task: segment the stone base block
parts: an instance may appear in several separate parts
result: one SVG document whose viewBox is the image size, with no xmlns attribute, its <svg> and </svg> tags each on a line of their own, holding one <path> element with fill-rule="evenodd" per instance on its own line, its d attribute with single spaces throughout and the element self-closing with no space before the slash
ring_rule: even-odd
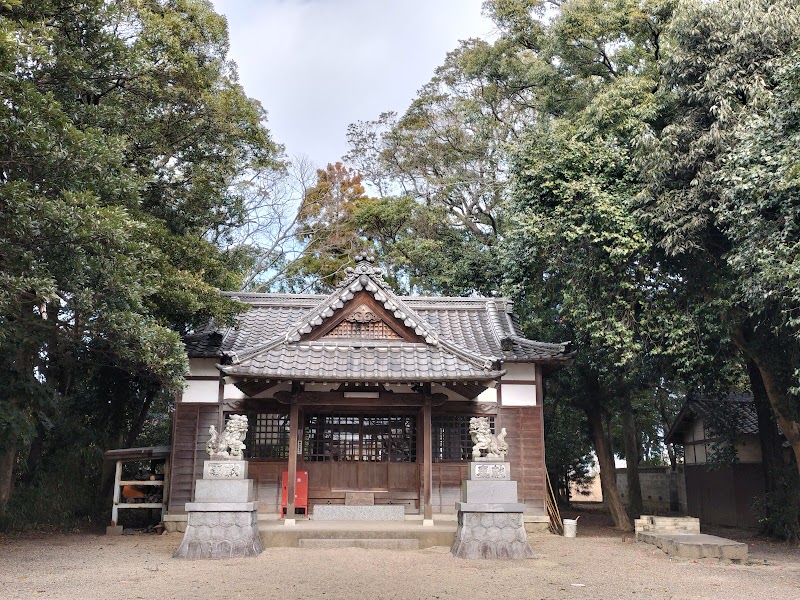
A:
<svg viewBox="0 0 800 600">
<path fill-rule="evenodd" d="M 698 518 L 688 517 L 672 517 L 648 515 L 643 515 L 634 521 L 636 534 L 644 532 L 679 533 L 700 533 L 700 522 Z"/>
<path fill-rule="evenodd" d="M 204 464 L 203 479 L 221 479 L 226 480 L 247 479 L 248 471 L 248 465 L 247 461 L 231 460 L 206 460 Z"/>
<path fill-rule="evenodd" d="M 257 510 L 257 502 L 191 502 L 185 504 L 185 510 L 190 513 L 193 512 L 249 512 Z"/>
<path fill-rule="evenodd" d="M 498 461 L 486 462 L 487 459 L 483 459 L 479 462 L 474 461 L 470 462 L 470 467 L 468 479 L 473 480 L 511 480 L 511 474 L 510 463 Z"/>
<path fill-rule="evenodd" d="M 232 502 L 251 502 L 254 500 L 253 479 L 235 479 L 231 480 L 209 479 L 196 480 L 194 502 L 201 502 L 227 503 Z"/>
<path fill-rule="evenodd" d="M 307 538 L 298 540 L 298 545 L 300 548 L 323 549 L 354 548 L 388 550 L 418 550 L 420 546 L 418 539 L 369 539 L 363 538 L 355 539 L 333 538 L 328 539 Z"/>
<path fill-rule="evenodd" d="M 357 506 L 317 504 L 314 508 L 313 515 L 313 519 L 317 521 L 330 521 L 341 520 L 364 521 L 391 521 L 396 520 L 401 521 L 405 520 L 405 510 L 404 506 L 398 505 L 375 505 Z"/>
<path fill-rule="evenodd" d="M 467 503 L 491 503 L 495 504 L 500 503 L 517 503 L 517 481 L 491 480 L 466 480 L 462 482 L 462 490 L 461 501 Z"/>
<path fill-rule="evenodd" d="M 476 503 L 456 502 L 455 507 L 457 512 L 498 512 L 523 513 L 525 510 L 525 503 Z"/>
<path fill-rule="evenodd" d="M 201 559 L 215 559 L 257 556 L 263 549 L 258 529 L 257 513 L 253 511 L 229 512 L 214 511 L 210 512 L 192 511 L 189 515 L 185 534 L 180 545 L 174 554 L 174 558 Z"/>
<path fill-rule="evenodd" d="M 122 535 L 123 533 L 123 526 L 112 525 L 106 527 L 106 535 Z"/>
<path fill-rule="evenodd" d="M 163 520 L 167 533 L 174 533 L 176 532 L 185 533 L 188 519 L 188 515 L 171 515 L 167 514 Z"/>
<path fill-rule="evenodd" d="M 459 512 L 456 536 L 450 551 L 454 557 L 468 559 L 529 559 L 535 556 L 529 545 L 522 512 Z"/>
<path fill-rule="evenodd" d="M 549 533 L 550 521 L 548 515 L 524 515 L 524 524 L 527 534 L 538 534 Z"/>
</svg>

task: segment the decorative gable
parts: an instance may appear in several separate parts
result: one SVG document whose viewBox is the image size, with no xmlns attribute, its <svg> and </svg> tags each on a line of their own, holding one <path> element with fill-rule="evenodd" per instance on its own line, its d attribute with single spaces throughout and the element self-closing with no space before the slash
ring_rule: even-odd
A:
<svg viewBox="0 0 800 600">
<path fill-rule="evenodd" d="M 341 338 L 364 339 L 403 339 L 400 335 L 391 327 L 370 307 L 366 304 L 362 303 L 330 330 L 318 339 Z"/>
</svg>

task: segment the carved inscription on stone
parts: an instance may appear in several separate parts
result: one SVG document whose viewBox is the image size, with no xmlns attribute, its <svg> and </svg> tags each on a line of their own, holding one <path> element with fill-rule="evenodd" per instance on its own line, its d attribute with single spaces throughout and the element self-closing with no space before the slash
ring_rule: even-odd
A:
<svg viewBox="0 0 800 600">
<path fill-rule="evenodd" d="M 220 479 L 238 479 L 242 477 L 242 464 L 237 464 L 223 463 L 211 463 L 209 466 L 209 478 Z"/>
<path fill-rule="evenodd" d="M 509 475 L 507 472 L 507 465 L 501 464 L 478 464 L 475 468 L 474 479 L 496 479 L 501 480 L 508 479 Z"/>
</svg>

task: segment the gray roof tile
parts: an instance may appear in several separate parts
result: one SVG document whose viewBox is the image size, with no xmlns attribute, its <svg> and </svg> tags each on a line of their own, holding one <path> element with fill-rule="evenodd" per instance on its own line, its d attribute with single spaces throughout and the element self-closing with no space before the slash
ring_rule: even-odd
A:
<svg viewBox="0 0 800 600">
<path fill-rule="evenodd" d="M 204 331 L 184 338 L 190 357 L 218 357 L 229 364 L 222 368 L 226 373 L 271 378 L 292 378 L 301 375 L 308 378 L 337 380 L 434 381 L 449 379 L 487 380 L 499 376 L 498 363 L 502 361 L 565 363 L 572 359 L 566 344 L 548 344 L 525 339 L 521 335 L 509 301 L 502 298 L 397 297 L 370 263 L 361 261 L 331 296 L 311 295 L 235 293 L 224 292 L 251 306 L 239 318 L 237 328 L 217 332 L 211 323 Z M 302 333 L 312 327 L 311 322 L 324 320 L 336 312 L 336 307 L 346 303 L 348 292 L 364 288 L 371 292 L 392 311 L 396 308 L 409 318 L 419 322 L 415 327 L 427 344 L 380 340 L 301 341 Z"/>
</svg>

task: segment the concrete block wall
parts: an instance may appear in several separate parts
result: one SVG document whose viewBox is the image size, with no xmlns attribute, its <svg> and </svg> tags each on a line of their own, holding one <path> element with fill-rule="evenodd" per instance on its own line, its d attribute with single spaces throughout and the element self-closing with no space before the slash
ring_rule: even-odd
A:
<svg viewBox="0 0 800 600">
<path fill-rule="evenodd" d="M 654 467 L 640 468 L 639 473 L 644 509 L 647 513 L 662 514 L 675 513 L 688 514 L 688 509 L 685 480 L 683 467 L 679 466 L 677 470 L 673 472 L 670 467 Z M 624 502 L 629 504 L 629 497 L 627 477 L 627 469 L 617 469 L 616 476 L 618 486 Z"/>
</svg>

